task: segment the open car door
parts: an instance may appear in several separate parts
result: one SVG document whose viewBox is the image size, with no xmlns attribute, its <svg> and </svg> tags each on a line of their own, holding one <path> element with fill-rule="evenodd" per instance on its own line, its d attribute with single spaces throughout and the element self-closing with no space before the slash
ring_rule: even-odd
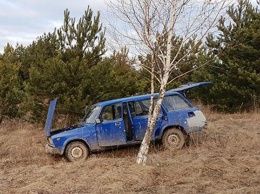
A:
<svg viewBox="0 0 260 194">
<path fill-rule="evenodd" d="M 177 88 L 166 91 L 169 92 L 177 92 L 184 93 L 189 90 L 195 87 L 197 87 L 211 84 L 213 83 L 209 82 L 200 82 L 196 83 L 193 82 L 189 83 L 182 85 Z"/>
</svg>

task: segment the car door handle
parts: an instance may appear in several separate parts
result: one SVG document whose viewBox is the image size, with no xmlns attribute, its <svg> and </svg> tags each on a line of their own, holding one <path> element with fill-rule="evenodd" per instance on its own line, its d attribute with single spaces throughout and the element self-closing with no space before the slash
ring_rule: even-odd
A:
<svg viewBox="0 0 260 194">
<path fill-rule="evenodd" d="M 121 124 L 121 122 L 117 122 L 116 121 L 115 126 L 120 126 Z"/>
</svg>

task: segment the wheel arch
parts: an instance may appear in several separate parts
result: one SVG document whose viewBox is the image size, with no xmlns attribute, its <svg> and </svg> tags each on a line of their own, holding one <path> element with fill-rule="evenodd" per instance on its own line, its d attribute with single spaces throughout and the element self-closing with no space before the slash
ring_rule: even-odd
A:
<svg viewBox="0 0 260 194">
<path fill-rule="evenodd" d="M 67 141 L 66 141 L 63 151 L 62 155 L 63 153 L 64 155 L 65 151 L 70 143 L 76 142 L 80 142 L 84 144 L 88 150 L 90 154 L 91 152 L 90 148 L 88 144 L 85 140 L 81 139 L 71 139 Z"/>
<path fill-rule="evenodd" d="M 160 137 L 161 140 L 163 136 L 166 131 L 172 128 L 174 128 L 179 129 L 187 138 L 188 134 L 182 126 L 178 125 L 171 125 L 166 127 L 162 130 L 162 131 L 159 137 Z"/>
</svg>

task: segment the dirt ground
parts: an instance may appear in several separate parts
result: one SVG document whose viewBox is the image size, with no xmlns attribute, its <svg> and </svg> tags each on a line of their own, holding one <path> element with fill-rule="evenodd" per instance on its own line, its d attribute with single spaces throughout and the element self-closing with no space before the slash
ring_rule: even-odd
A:
<svg viewBox="0 0 260 194">
<path fill-rule="evenodd" d="M 210 113 L 207 115 L 209 128 L 200 133 L 194 134 L 190 145 L 181 150 L 173 152 L 165 150 L 157 146 L 152 146 L 149 156 L 147 166 L 136 165 L 135 163 L 138 147 L 133 147 L 93 154 L 88 160 L 78 163 L 69 163 L 62 157 L 45 154 L 44 147 L 46 142 L 43 129 L 34 125 L 24 122 L 16 120 L 4 120 L 0 127 L 0 193 L 7 193 L 50 194 L 55 193 L 59 194 L 66 193 L 150 193 L 247 193 L 260 193 L 260 114 L 252 113 L 226 115 Z"/>
</svg>

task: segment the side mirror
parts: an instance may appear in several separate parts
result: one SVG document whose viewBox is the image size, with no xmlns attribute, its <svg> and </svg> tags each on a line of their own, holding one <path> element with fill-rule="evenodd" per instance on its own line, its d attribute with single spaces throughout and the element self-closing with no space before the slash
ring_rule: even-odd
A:
<svg viewBox="0 0 260 194">
<path fill-rule="evenodd" d="M 98 124 L 102 123 L 101 122 L 101 119 L 97 118 L 96 120 L 95 118 L 95 122 Z"/>
</svg>

